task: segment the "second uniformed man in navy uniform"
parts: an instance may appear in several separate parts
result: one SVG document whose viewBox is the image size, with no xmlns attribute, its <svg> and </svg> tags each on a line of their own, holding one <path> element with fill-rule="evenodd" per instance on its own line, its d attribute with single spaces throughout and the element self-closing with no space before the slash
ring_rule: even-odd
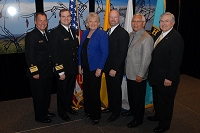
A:
<svg viewBox="0 0 200 133">
<path fill-rule="evenodd" d="M 59 17 L 60 23 L 56 28 L 51 31 L 50 36 L 50 44 L 51 48 L 52 60 L 54 65 L 54 69 L 56 76 L 57 82 L 57 98 L 58 114 L 63 120 L 68 121 L 70 120 L 69 115 L 68 117 L 67 112 L 71 114 L 76 115 L 79 113 L 77 112 L 71 108 L 72 102 L 73 93 L 75 85 L 76 80 L 76 76 L 78 73 L 78 60 L 77 53 L 79 44 L 78 39 L 76 36 L 75 29 L 71 28 L 70 29 L 71 16 L 70 11 L 67 9 L 62 9 L 61 11 L 60 9 Z"/>
</svg>

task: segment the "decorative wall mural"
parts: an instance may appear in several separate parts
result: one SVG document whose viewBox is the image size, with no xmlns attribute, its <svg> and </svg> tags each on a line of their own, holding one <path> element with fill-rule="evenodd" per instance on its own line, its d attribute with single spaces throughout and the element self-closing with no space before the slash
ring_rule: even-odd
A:
<svg viewBox="0 0 200 133">
<path fill-rule="evenodd" d="M 0 0 L 0 54 L 20 53 L 24 51 L 24 38 L 27 32 L 31 31 L 34 27 L 34 15 L 36 11 L 35 4 L 35 0 Z M 59 11 L 64 8 L 69 8 L 69 0 L 58 0 L 60 1 L 52 0 L 44 0 L 44 12 L 47 14 L 49 22 L 48 26 L 48 30 L 50 30 L 58 25 Z M 135 11 L 144 14 L 147 20 L 146 29 L 149 30 L 151 29 L 152 21 L 155 8 L 156 0 L 136 0 L 136 4 Z M 86 17 L 89 12 L 89 0 L 77 0 L 78 17 L 77 20 L 79 23 L 79 27 L 82 31 L 86 29 L 85 25 L 85 21 Z M 120 14 L 120 23 L 123 27 L 125 21 L 126 11 L 128 0 L 110 0 L 111 9 L 115 9 L 119 10 Z M 105 4 L 106 0 L 95 0 L 95 12 L 98 13 L 101 19 L 101 27 L 103 27 L 103 23 L 105 8 Z"/>
<path fill-rule="evenodd" d="M 33 21 L 33 17 L 32 19 L 30 18 L 34 15 L 35 9 L 35 2 L 34 4 L 33 0 L 21 0 L 23 1 L 17 0 L 0 0 L 0 54 L 19 53 L 24 52 L 24 37 L 26 33 L 34 27 Z"/>
</svg>

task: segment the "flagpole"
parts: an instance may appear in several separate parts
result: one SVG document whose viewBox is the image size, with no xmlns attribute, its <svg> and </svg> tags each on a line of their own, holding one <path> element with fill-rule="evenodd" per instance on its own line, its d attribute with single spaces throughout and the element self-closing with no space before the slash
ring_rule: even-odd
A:
<svg viewBox="0 0 200 133">
<path fill-rule="evenodd" d="M 135 12 L 136 0 L 133 0 L 133 14 L 134 16 Z"/>
<path fill-rule="evenodd" d="M 105 10 L 104 17 L 104 21 L 103 30 L 105 30 L 106 31 L 109 27 L 110 29 L 110 24 L 108 20 L 109 16 L 110 8 L 110 0 L 106 0 Z"/>
<path fill-rule="evenodd" d="M 39 12 L 44 12 L 43 5 L 43 0 L 35 0 L 36 12 L 36 13 Z"/>
<path fill-rule="evenodd" d="M 89 0 L 89 12 L 95 12 L 95 0 Z"/>
</svg>

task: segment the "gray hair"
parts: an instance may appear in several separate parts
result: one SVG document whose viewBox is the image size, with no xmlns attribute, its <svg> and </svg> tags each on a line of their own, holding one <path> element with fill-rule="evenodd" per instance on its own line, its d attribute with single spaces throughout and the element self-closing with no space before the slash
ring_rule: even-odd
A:
<svg viewBox="0 0 200 133">
<path fill-rule="evenodd" d="M 167 12 L 163 13 L 160 17 L 160 19 L 164 16 L 165 16 L 169 15 L 171 18 L 171 20 L 174 24 L 175 22 L 175 18 L 173 14 L 169 12 Z"/>
<path fill-rule="evenodd" d="M 36 21 L 39 14 L 40 15 L 45 16 L 47 20 L 47 15 L 43 12 L 37 12 L 34 17 L 35 22 Z"/>
<path fill-rule="evenodd" d="M 137 13 L 133 15 L 133 17 L 136 16 L 141 16 L 142 17 L 142 21 L 146 22 L 146 20 L 143 14 L 139 13 Z"/>
</svg>

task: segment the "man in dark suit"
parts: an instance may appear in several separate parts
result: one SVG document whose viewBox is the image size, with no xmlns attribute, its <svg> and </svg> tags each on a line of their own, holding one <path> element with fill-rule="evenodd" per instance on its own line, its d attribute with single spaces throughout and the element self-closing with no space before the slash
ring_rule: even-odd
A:
<svg viewBox="0 0 200 133">
<path fill-rule="evenodd" d="M 36 28 L 27 34 L 25 38 L 25 53 L 26 59 L 28 66 L 29 69 L 27 73 L 30 80 L 31 90 L 33 99 L 35 116 L 35 120 L 39 122 L 48 123 L 52 121 L 49 117 L 55 116 L 55 114 L 53 113 L 49 113 L 48 110 L 50 106 L 51 90 L 52 81 L 53 73 L 53 65 L 52 65 L 49 51 L 48 40 L 48 33 L 46 29 L 48 22 L 47 17 L 45 13 L 36 13 L 34 23 L 35 21 Z"/>
<path fill-rule="evenodd" d="M 51 31 L 50 36 L 50 42 L 52 58 L 54 64 L 55 70 L 56 75 L 58 83 L 57 90 L 57 99 L 58 113 L 61 118 L 66 121 L 70 120 L 69 116 L 65 113 L 69 112 L 71 114 L 76 115 L 79 113 L 77 112 L 71 108 L 72 102 L 73 93 L 75 85 L 76 80 L 76 76 L 78 73 L 78 55 L 77 55 L 79 43 L 77 38 L 75 29 L 71 28 L 70 29 L 71 16 L 70 11 L 67 9 L 62 9 L 61 11 L 60 9 L 59 17 L 60 23 L 55 29 Z"/>
<path fill-rule="evenodd" d="M 159 121 L 158 127 L 154 128 L 154 132 L 163 132 L 169 129 L 172 118 L 174 102 L 175 95 L 176 93 L 180 78 L 180 72 L 179 68 L 181 64 L 183 54 L 184 44 L 183 40 L 181 36 L 173 27 L 175 23 L 175 19 L 173 14 L 166 12 L 160 16 L 160 27 L 162 31 L 160 31 L 155 39 L 154 49 L 152 53 L 152 60 L 150 64 L 149 73 L 149 82 L 152 87 L 153 91 L 153 102 L 155 111 L 155 115 L 147 117 L 148 120 L 155 121 Z"/>
<path fill-rule="evenodd" d="M 109 54 L 104 69 L 106 80 L 108 96 L 108 101 L 109 107 L 101 112 L 112 112 L 111 116 L 107 119 L 108 122 L 115 121 L 120 114 L 121 113 L 122 95 L 121 86 L 124 73 L 124 68 L 125 60 L 128 48 L 129 40 L 129 35 L 127 31 L 119 25 L 120 19 L 120 15 L 118 11 L 116 10 L 111 10 L 109 16 L 109 22 L 111 27 L 109 30 Z"/>
</svg>

